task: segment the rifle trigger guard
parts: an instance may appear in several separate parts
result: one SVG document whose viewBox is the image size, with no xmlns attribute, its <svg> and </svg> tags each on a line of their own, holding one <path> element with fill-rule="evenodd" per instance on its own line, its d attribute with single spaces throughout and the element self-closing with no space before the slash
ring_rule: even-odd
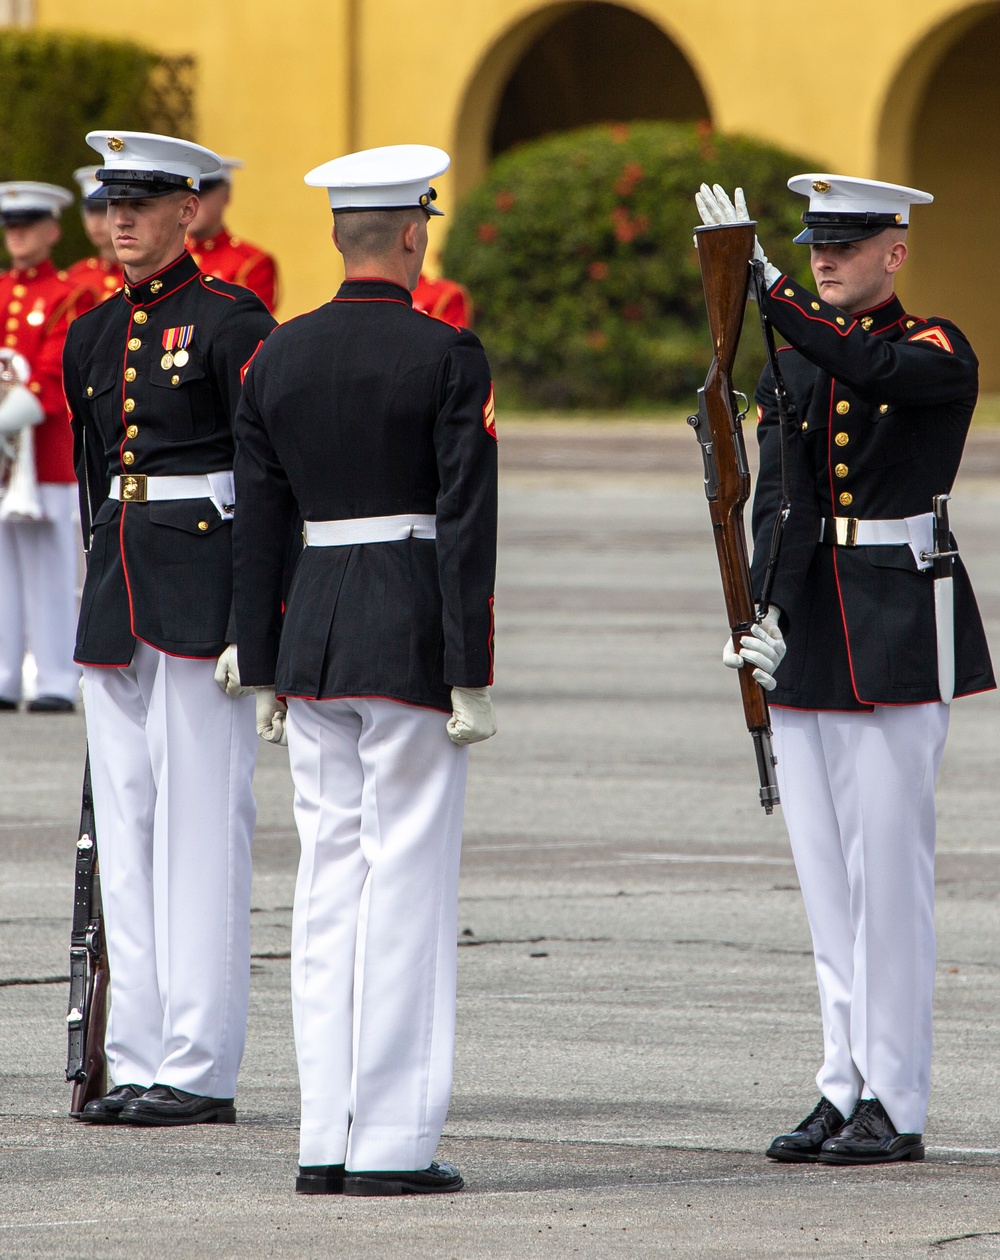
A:
<svg viewBox="0 0 1000 1260">
<path fill-rule="evenodd" d="M 749 410 L 749 398 L 741 391 L 733 391 L 733 397 L 741 402 L 741 406 L 738 412 L 737 419 L 741 423 Z"/>
</svg>

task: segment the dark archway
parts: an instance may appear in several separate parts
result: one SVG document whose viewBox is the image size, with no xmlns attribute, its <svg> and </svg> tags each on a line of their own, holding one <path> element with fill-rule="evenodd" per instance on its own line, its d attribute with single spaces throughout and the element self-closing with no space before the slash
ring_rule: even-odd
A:
<svg viewBox="0 0 1000 1260">
<path fill-rule="evenodd" d="M 991 280 L 1000 272 L 1000 238 L 994 229 L 995 208 L 1000 201 L 1000 97 L 996 83 L 997 51 L 1000 46 L 1000 4 L 975 5 L 953 20 L 954 26 L 929 36 L 931 59 L 914 85 L 914 97 L 905 132 L 898 136 L 897 154 L 903 158 L 892 174 L 882 174 L 934 193 L 934 205 L 914 213 L 910 233 L 911 257 L 901 276 L 901 290 L 908 307 L 920 315 L 943 315 L 953 319 L 966 331 L 980 359 L 982 389 L 1000 391 L 1000 323 L 997 319 Z M 922 49 L 918 49 L 909 64 L 918 68 Z"/>
<path fill-rule="evenodd" d="M 710 117 L 708 103 L 691 66 L 677 45 L 657 26 L 632 10 L 610 3 L 586 3 L 561 13 L 529 46 L 513 70 L 500 97 L 490 143 L 492 157 L 516 144 L 545 135 L 595 123 L 661 119 L 692 122 Z"/>
</svg>

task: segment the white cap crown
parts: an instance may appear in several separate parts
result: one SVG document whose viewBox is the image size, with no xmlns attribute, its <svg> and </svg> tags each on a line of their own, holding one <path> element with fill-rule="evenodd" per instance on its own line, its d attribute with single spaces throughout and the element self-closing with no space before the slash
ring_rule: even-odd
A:
<svg viewBox="0 0 1000 1260">
<path fill-rule="evenodd" d="M 442 213 L 432 205 L 437 193 L 430 187 L 430 180 L 445 172 L 450 167 L 450 157 L 445 151 L 431 146 L 404 144 L 371 149 L 343 156 L 315 168 L 304 177 L 306 185 L 327 188 L 331 207 L 335 211 L 387 209 L 422 207 L 433 215 Z"/>
</svg>

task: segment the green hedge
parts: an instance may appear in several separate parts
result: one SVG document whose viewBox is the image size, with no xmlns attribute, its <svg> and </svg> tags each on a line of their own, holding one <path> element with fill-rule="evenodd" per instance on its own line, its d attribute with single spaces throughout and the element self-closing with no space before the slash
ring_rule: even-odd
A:
<svg viewBox="0 0 1000 1260">
<path fill-rule="evenodd" d="M 486 347 L 506 405 L 553 408 L 646 406 L 691 399 L 708 369 L 711 353 L 692 229 L 699 221 L 692 195 L 702 181 L 743 186 L 771 261 L 808 281 L 808 250 L 792 244 L 805 203 L 785 188 L 789 175 L 816 168 L 806 159 L 740 136 L 718 136 L 700 124 L 640 123 L 588 128 L 526 144 L 498 158 L 484 182 L 459 206 L 442 258 L 445 273 L 470 287 L 477 311 L 477 329 Z M 741 349 L 739 384 L 749 393 L 764 359 L 760 332 L 748 321 Z"/>
<path fill-rule="evenodd" d="M 0 33 L 0 180 L 22 179 L 39 180 L 60 185 L 79 194 L 71 173 L 77 167 L 98 162 L 98 156 L 84 142 L 87 131 L 104 127 L 140 130 L 150 129 L 151 115 L 150 83 L 158 62 L 157 55 L 131 42 L 102 40 L 79 35 L 7 31 Z M 74 206 L 62 213 L 63 237 L 56 250 L 56 261 L 62 266 L 92 252 Z"/>
</svg>

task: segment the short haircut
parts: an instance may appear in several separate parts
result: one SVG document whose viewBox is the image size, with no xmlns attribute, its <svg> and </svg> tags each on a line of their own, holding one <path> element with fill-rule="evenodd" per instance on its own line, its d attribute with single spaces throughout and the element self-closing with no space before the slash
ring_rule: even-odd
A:
<svg viewBox="0 0 1000 1260">
<path fill-rule="evenodd" d="M 383 256 L 394 247 L 402 230 L 425 213 L 419 206 L 393 209 L 335 212 L 334 219 L 339 247 L 344 256 L 363 259 Z"/>
</svg>

